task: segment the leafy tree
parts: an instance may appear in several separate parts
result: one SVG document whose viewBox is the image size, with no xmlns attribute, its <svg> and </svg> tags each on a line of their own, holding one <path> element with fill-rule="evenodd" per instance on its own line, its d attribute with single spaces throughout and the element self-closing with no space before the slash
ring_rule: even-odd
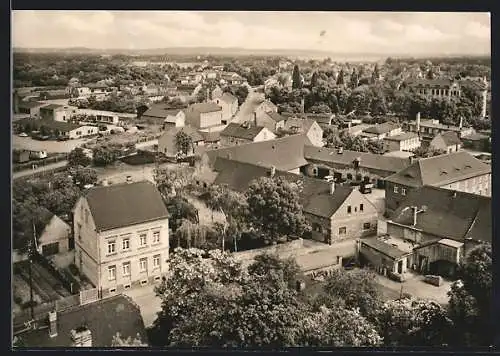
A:
<svg viewBox="0 0 500 356">
<path fill-rule="evenodd" d="M 295 65 L 293 69 L 292 78 L 292 88 L 295 89 L 300 89 L 302 86 L 301 76 L 300 72 L 299 67 L 298 65 Z"/>
<path fill-rule="evenodd" d="M 315 71 L 312 76 L 311 79 L 311 88 L 316 87 L 318 84 L 318 73 L 319 72 Z"/>
<path fill-rule="evenodd" d="M 245 198 L 239 193 L 231 190 L 224 186 L 212 185 L 208 190 L 206 197 L 206 205 L 213 211 L 220 211 L 225 217 L 227 224 L 224 225 L 223 236 L 227 234 L 229 228 L 232 235 L 235 250 L 237 250 L 237 242 L 241 236 L 241 233 L 246 224 L 247 207 Z"/>
<path fill-rule="evenodd" d="M 332 113 L 332 112 L 331 108 L 327 105 L 323 103 L 318 103 L 308 108 L 307 112 L 314 113 Z"/>
<path fill-rule="evenodd" d="M 455 326 L 456 335 L 453 341 L 459 345 L 474 346 L 487 346 L 492 345 L 494 341 L 493 324 L 494 318 L 491 313 L 492 279 L 492 253 L 491 244 L 486 243 L 473 248 L 468 254 L 459 271 L 460 280 L 453 283 L 449 295 L 448 313 Z"/>
<path fill-rule="evenodd" d="M 421 146 L 419 147 L 413 151 L 414 156 L 417 158 L 427 158 L 436 156 L 441 155 L 447 153 L 445 151 L 436 149 L 430 146 Z"/>
<path fill-rule="evenodd" d="M 248 272 L 252 275 L 254 275 L 269 279 L 269 281 L 285 281 L 289 288 L 295 288 L 300 269 L 296 262 L 293 258 L 285 259 L 281 259 L 278 255 L 266 253 L 257 256 L 254 258 L 254 262 L 248 267 Z"/>
<path fill-rule="evenodd" d="M 238 104 L 241 105 L 246 99 L 249 93 L 248 88 L 247 86 L 243 85 L 237 88 L 234 94 L 238 99 Z"/>
<path fill-rule="evenodd" d="M 179 195 L 181 195 L 191 187 L 193 183 L 193 170 L 189 169 L 179 168 L 181 169 L 163 168 L 154 171 L 154 179 L 157 187 L 164 197 L 169 197 Z"/>
<path fill-rule="evenodd" d="M 344 71 L 345 70 L 341 69 L 338 75 L 336 83 L 338 85 L 343 85 L 345 84 L 344 79 L 345 81 L 344 75 L 345 77 Z"/>
<path fill-rule="evenodd" d="M 177 196 L 168 197 L 165 201 L 166 206 L 169 213 L 169 226 L 174 232 L 181 226 L 184 221 L 188 221 L 192 223 L 199 223 L 198 212 L 195 206 L 188 201 L 185 197 L 175 195 Z"/>
<path fill-rule="evenodd" d="M 142 342 L 140 335 L 138 334 L 133 338 L 129 336 L 129 337 L 125 339 L 124 340 L 118 331 L 113 337 L 111 347 L 145 347 L 149 346 L 147 344 Z"/>
<path fill-rule="evenodd" d="M 351 75 L 350 80 L 350 85 L 352 89 L 354 89 L 358 87 L 359 83 L 359 77 L 358 73 L 357 73 L 355 68 L 354 68 Z"/>
<path fill-rule="evenodd" d="M 272 242 L 276 242 L 284 237 L 288 238 L 292 235 L 296 235 L 300 236 L 309 228 L 302 213 L 302 207 L 299 201 L 299 193 L 298 188 L 280 177 L 276 179 L 263 177 L 252 182 L 247 191 L 247 200 L 249 212 L 249 221 L 252 226 L 265 235 L 264 240 Z"/>
<path fill-rule="evenodd" d="M 371 80 L 372 84 L 377 82 L 379 80 L 380 74 L 378 64 L 375 64 L 374 70 L 372 74 Z"/>
<path fill-rule="evenodd" d="M 193 145 L 193 141 L 191 136 L 190 136 L 182 130 L 181 130 L 176 134 L 175 139 L 175 146 L 177 151 L 182 153 L 186 156 L 192 149 Z"/>
<path fill-rule="evenodd" d="M 84 187 L 86 185 L 92 184 L 96 184 L 98 179 L 97 171 L 96 170 L 91 168 L 81 167 L 82 168 L 71 169 L 70 172 L 73 177 L 73 182 L 80 187 Z"/>
<path fill-rule="evenodd" d="M 381 296 L 377 285 L 375 273 L 366 269 L 356 269 L 347 271 L 342 269 L 338 269 L 333 272 L 326 282 L 324 289 L 327 294 L 336 298 L 343 299 L 347 308 L 359 308 L 361 314 L 372 321 L 376 319 L 377 312 L 381 306 Z"/>
<path fill-rule="evenodd" d="M 355 309 L 335 308 L 330 308 L 322 306 L 320 310 L 310 315 L 303 320 L 301 343 L 302 346 L 339 347 L 352 346 L 350 347 L 373 346 L 378 346 L 382 344 L 382 339 L 377 332 L 375 326 L 371 323 Z"/>
<path fill-rule="evenodd" d="M 432 301 L 428 301 L 409 298 L 389 301 L 382 306 L 378 319 L 380 330 L 386 346 L 441 346 L 447 344 L 451 341 L 450 337 L 453 326 L 451 321 L 447 315 L 446 309 L 437 303 Z"/>
<path fill-rule="evenodd" d="M 105 166 L 110 165 L 115 162 L 118 158 L 118 153 L 116 149 L 110 146 L 98 146 L 93 149 L 93 164 L 96 166 Z"/>
</svg>

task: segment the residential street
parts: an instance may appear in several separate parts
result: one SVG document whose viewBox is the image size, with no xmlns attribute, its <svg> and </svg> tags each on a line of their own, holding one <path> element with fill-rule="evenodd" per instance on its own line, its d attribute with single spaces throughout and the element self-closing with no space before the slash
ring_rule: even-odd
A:
<svg viewBox="0 0 500 356">
<path fill-rule="evenodd" d="M 258 105 L 264 98 L 264 94 L 256 92 L 254 88 L 251 88 L 245 102 L 243 102 L 235 116 L 233 117 L 232 122 L 237 123 L 242 123 L 245 121 L 252 119 L 253 112 Z"/>
<path fill-rule="evenodd" d="M 32 175 L 38 173 L 55 169 L 66 166 L 68 161 L 65 160 L 61 161 L 50 164 L 43 166 L 38 166 L 40 167 L 34 170 L 30 169 L 13 173 L 12 175 L 12 179 L 15 179 L 24 177 Z"/>
</svg>

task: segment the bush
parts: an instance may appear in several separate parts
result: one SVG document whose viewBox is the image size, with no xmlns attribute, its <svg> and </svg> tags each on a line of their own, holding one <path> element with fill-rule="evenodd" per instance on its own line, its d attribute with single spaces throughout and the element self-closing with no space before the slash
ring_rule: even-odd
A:
<svg viewBox="0 0 500 356">
<path fill-rule="evenodd" d="M 14 296 L 14 300 L 15 304 L 21 305 L 22 303 L 22 298 L 19 296 Z"/>
<path fill-rule="evenodd" d="M 68 267 L 68 268 L 70 272 L 71 273 L 75 276 L 79 276 L 79 271 L 75 264 L 70 264 Z"/>
</svg>

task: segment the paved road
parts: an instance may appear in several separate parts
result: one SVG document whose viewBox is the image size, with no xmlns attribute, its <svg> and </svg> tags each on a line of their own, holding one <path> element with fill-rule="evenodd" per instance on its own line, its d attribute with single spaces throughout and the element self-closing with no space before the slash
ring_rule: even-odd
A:
<svg viewBox="0 0 500 356">
<path fill-rule="evenodd" d="M 253 113 L 255 109 L 260 103 L 264 98 L 264 94 L 256 92 L 254 89 L 250 89 L 247 97 L 240 107 L 239 110 L 234 117 L 231 122 L 238 123 L 242 123 L 245 121 L 253 119 Z"/>
<path fill-rule="evenodd" d="M 64 160 L 63 161 L 55 162 L 55 163 L 42 166 L 34 170 L 30 169 L 13 173 L 12 178 L 15 179 L 32 175 L 42 172 L 55 169 L 66 166 L 68 161 Z"/>
</svg>

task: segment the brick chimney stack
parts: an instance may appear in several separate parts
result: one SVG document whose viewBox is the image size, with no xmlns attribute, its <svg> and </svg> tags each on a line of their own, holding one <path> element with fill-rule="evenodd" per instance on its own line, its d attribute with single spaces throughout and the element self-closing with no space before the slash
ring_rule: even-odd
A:
<svg viewBox="0 0 500 356">
<path fill-rule="evenodd" d="M 73 346 L 78 347 L 92 347 L 92 336 L 91 332 L 87 327 L 83 326 L 76 329 L 72 330 L 71 331 L 71 337 L 73 342 Z"/>
<path fill-rule="evenodd" d="M 49 336 L 52 338 L 57 336 L 58 335 L 57 324 L 57 312 L 55 311 L 51 312 L 50 311 L 48 315 L 49 321 Z"/>
</svg>

